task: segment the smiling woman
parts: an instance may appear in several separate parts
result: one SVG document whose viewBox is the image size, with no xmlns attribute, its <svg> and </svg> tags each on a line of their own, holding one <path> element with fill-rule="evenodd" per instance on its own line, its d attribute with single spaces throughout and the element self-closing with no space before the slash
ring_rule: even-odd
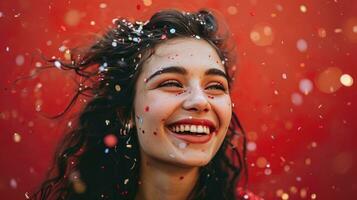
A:
<svg viewBox="0 0 357 200">
<path fill-rule="evenodd" d="M 62 69 L 71 69 L 84 79 L 73 101 L 80 95 L 89 96 L 90 100 L 79 115 L 77 123 L 72 131 L 65 136 L 55 155 L 55 163 L 39 190 L 32 195 L 31 199 L 126 199 L 147 200 L 168 199 L 172 200 L 195 199 L 242 199 L 243 195 L 238 193 L 237 186 L 243 174 L 247 176 L 245 156 L 245 135 L 237 117 L 232 110 L 230 87 L 232 78 L 233 52 L 225 49 L 226 38 L 219 35 L 216 18 L 208 11 L 200 11 L 196 13 L 187 13 L 174 10 L 157 12 L 148 22 L 129 22 L 125 19 L 115 20 L 112 28 L 82 55 L 71 56 L 78 59 L 68 63 L 55 59 L 48 62 Z M 81 87 L 91 81 L 93 85 Z M 94 73 L 91 66 L 95 66 Z"/>
</svg>

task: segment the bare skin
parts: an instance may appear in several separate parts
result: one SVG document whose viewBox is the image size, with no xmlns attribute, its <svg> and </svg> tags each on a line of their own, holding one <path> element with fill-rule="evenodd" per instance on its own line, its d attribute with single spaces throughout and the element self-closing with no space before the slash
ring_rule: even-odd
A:
<svg viewBox="0 0 357 200">
<path fill-rule="evenodd" d="M 196 184 L 200 167 L 204 166 L 210 162 L 220 147 L 226 135 L 232 112 L 230 95 L 228 89 L 228 82 L 225 76 L 225 71 L 217 52 L 207 41 L 190 38 L 179 38 L 167 41 L 159 45 L 155 50 L 155 54 L 150 57 L 143 66 L 143 70 L 137 81 L 134 104 L 135 114 L 135 123 L 137 130 L 140 147 L 141 162 L 140 167 L 140 182 L 136 200 L 186 200 Z M 185 123 L 191 120 L 206 120 L 213 128 L 208 140 L 199 143 L 192 140 L 188 141 L 177 136 L 172 128 L 175 124 L 185 119 Z M 175 67 L 176 70 L 168 72 L 160 72 L 164 69 Z"/>
</svg>

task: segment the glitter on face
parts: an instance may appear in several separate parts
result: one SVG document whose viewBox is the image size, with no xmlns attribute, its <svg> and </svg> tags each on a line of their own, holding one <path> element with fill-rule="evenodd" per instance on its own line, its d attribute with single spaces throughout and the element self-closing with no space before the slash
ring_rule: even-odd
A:
<svg viewBox="0 0 357 200">
<path fill-rule="evenodd" d="M 187 147 L 187 143 L 183 142 L 179 143 L 179 148 L 182 149 L 186 148 Z"/>
<path fill-rule="evenodd" d="M 353 85 L 353 80 L 352 76 L 351 76 L 348 74 L 343 74 L 342 76 L 341 74 L 340 81 L 342 84 L 343 85 L 347 87 L 349 87 Z"/>
</svg>

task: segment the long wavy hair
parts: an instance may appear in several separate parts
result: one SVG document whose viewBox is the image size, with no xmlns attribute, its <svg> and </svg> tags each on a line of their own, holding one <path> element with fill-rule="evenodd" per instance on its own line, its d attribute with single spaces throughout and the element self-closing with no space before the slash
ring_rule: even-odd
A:
<svg viewBox="0 0 357 200">
<path fill-rule="evenodd" d="M 97 41 L 84 51 L 72 49 L 72 56 L 70 61 L 55 59 L 47 59 L 49 66 L 55 67 L 65 70 L 73 70 L 82 80 L 78 86 L 78 90 L 71 102 L 64 111 L 55 117 L 56 119 L 66 113 L 81 95 L 90 98 L 79 115 L 73 127 L 64 137 L 57 147 L 53 165 L 48 172 L 47 177 L 37 190 L 31 195 L 30 199 L 61 199 L 72 200 L 113 199 L 134 200 L 140 183 L 139 175 L 140 157 L 136 128 L 128 129 L 127 125 L 132 115 L 136 81 L 141 71 L 143 63 L 154 53 L 156 45 L 172 38 L 183 37 L 193 37 L 204 40 L 211 44 L 216 50 L 221 59 L 229 78 L 230 86 L 234 75 L 235 57 L 232 48 L 228 48 L 227 41 L 230 32 L 219 33 L 218 21 L 211 11 L 203 10 L 194 13 L 190 13 L 173 10 L 165 10 L 156 13 L 146 22 L 131 22 L 125 19 L 115 19 L 112 26 Z M 236 188 L 242 178 L 247 179 L 246 154 L 246 140 L 244 131 L 234 111 L 228 132 L 222 145 L 209 164 L 200 168 L 200 174 L 197 182 L 188 199 L 219 199 L 223 200 L 237 199 Z M 110 134 L 115 135 L 117 142 L 115 146 L 109 147 L 104 143 L 104 138 Z"/>
</svg>

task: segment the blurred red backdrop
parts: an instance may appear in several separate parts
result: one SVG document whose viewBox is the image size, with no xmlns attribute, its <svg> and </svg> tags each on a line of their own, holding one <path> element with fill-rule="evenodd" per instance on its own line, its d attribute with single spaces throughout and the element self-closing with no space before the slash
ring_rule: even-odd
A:
<svg viewBox="0 0 357 200">
<path fill-rule="evenodd" d="M 15 79 L 33 74 L 37 68 L 44 64 L 38 55 L 38 49 L 48 56 L 66 56 L 66 49 L 84 42 L 89 33 L 101 34 L 115 17 L 126 17 L 145 20 L 155 11 L 165 8 L 176 8 L 190 11 L 202 8 L 211 8 L 221 13 L 231 30 L 238 49 L 238 72 L 233 92 L 235 108 L 248 134 L 248 163 L 250 167 L 250 175 L 249 187 L 253 192 L 267 199 L 357 199 L 356 145 L 352 142 L 357 139 L 356 106 L 357 94 L 355 81 L 357 76 L 357 1 L 349 0 L 306 0 L 294 1 L 272 0 L 261 1 L 213 0 L 168 1 L 158 0 L 129 1 L 119 0 L 62 0 L 44 1 L 12 0 L 14 1 L 0 1 L 0 58 L 1 62 L 0 73 L 1 92 L 0 113 L 0 187 L 1 199 L 25 199 L 25 192 L 30 192 L 42 180 L 49 165 L 56 145 L 66 127 L 70 125 L 70 119 L 52 120 L 41 117 L 40 113 L 55 115 L 65 108 L 75 91 L 71 74 L 55 69 L 46 70 L 35 77 L 16 82 Z M 80 102 L 75 106 L 78 108 L 84 103 Z"/>
</svg>

